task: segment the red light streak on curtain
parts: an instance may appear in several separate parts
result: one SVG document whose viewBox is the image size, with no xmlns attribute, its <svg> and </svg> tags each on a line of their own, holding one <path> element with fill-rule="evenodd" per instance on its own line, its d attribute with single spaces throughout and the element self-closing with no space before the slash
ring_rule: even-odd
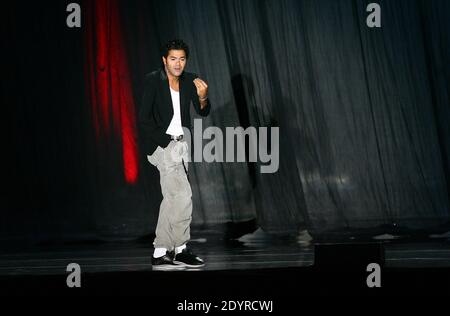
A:
<svg viewBox="0 0 450 316">
<path fill-rule="evenodd" d="M 127 183 L 133 183 L 137 180 L 138 172 L 138 160 L 136 136 L 136 125 L 134 112 L 135 108 L 132 92 L 129 71 L 121 26 L 118 0 L 96 0 L 86 2 L 86 9 L 82 12 L 86 12 L 86 50 L 87 56 L 86 69 L 89 97 L 92 108 L 92 116 L 98 142 L 102 141 L 103 137 L 120 137 L 122 148 L 124 174 Z"/>
</svg>

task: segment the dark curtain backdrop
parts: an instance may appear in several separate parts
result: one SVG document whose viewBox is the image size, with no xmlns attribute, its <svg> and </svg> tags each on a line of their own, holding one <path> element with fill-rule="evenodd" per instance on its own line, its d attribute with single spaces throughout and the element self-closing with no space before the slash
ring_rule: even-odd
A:
<svg viewBox="0 0 450 316">
<path fill-rule="evenodd" d="M 192 48 L 187 70 L 196 72 L 208 82 L 213 110 L 202 126 L 280 127 L 280 168 L 276 174 L 260 174 L 260 163 L 193 163 L 191 167 L 194 206 L 193 229 L 217 229 L 227 222 L 240 223 L 254 219 L 265 231 L 273 233 L 294 233 L 307 228 L 315 236 L 330 233 L 366 232 L 381 233 L 424 231 L 444 231 L 449 229 L 450 133 L 450 1 L 403 0 L 377 1 L 382 7 L 382 29 L 371 29 L 366 26 L 366 5 L 372 1 L 354 0 L 322 1 L 267 0 L 217 1 L 150 1 L 81 1 L 83 27 L 71 30 L 65 26 L 67 0 L 25 5 L 9 3 L 2 7 L 2 105 L 4 111 L 2 164 L 5 188 L 1 191 L 2 203 L 0 240 L 53 241 L 81 239 L 126 239 L 142 237 L 154 232 L 161 196 L 158 173 L 147 162 L 139 148 L 134 116 L 140 104 L 144 74 L 160 67 L 159 46 L 167 40 L 176 37 L 183 38 Z"/>
</svg>

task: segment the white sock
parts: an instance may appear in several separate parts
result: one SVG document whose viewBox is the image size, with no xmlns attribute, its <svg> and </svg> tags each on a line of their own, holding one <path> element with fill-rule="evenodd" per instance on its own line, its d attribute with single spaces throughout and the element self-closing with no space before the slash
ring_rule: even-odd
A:
<svg viewBox="0 0 450 316">
<path fill-rule="evenodd" d="M 154 258 L 158 258 L 164 256 L 166 254 L 167 250 L 166 248 L 155 248 L 153 256 Z"/>
<path fill-rule="evenodd" d="M 182 252 L 186 247 L 186 244 L 183 245 L 175 248 L 175 255 Z"/>
</svg>

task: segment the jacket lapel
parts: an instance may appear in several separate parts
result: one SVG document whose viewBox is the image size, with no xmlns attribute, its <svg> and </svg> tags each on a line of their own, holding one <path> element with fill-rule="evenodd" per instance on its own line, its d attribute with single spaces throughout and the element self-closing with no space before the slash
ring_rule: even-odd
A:
<svg viewBox="0 0 450 316">
<path fill-rule="evenodd" d="M 163 111 L 166 117 L 169 121 L 170 122 L 174 114 L 170 90 L 170 86 L 168 80 L 167 74 L 165 72 L 163 68 L 160 73 L 161 79 L 161 90 L 163 94 L 164 104 L 168 105 L 164 107 Z"/>
<path fill-rule="evenodd" d="M 189 99 L 187 94 L 188 92 L 188 88 L 185 75 L 183 73 L 180 78 L 180 82 L 179 86 L 180 92 L 180 109 L 182 122 L 184 122 L 183 118 L 186 116 L 186 111 L 189 110 L 189 104 L 185 104 L 187 103 Z"/>
</svg>

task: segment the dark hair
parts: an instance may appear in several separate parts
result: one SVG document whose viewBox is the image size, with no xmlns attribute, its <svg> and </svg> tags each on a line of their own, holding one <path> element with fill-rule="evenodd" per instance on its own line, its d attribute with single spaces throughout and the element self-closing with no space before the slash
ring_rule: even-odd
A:
<svg viewBox="0 0 450 316">
<path fill-rule="evenodd" d="M 187 59 L 189 56 L 189 48 L 187 44 L 181 40 L 179 39 L 174 39 L 165 43 L 161 48 L 161 55 L 167 58 L 168 55 L 170 50 L 184 50 Z"/>
</svg>

